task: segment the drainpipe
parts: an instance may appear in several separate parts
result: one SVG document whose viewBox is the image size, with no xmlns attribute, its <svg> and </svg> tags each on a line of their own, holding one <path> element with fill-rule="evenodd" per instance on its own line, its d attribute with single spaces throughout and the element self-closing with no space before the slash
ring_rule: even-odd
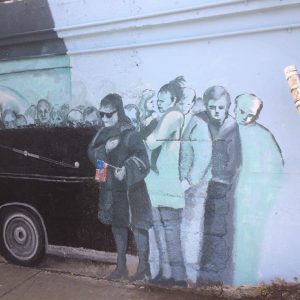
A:
<svg viewBox="0 0 300 300">
<path fill-rule="evenodd" d="M 300 113 L 300 76 L 295 65 L 289 65 L 291 66 L 287 66 L 284 70 L 285 76 L 288 82 L 289 87 L 293 97 L 295 105 L 299 113 Z"/>
</svg>

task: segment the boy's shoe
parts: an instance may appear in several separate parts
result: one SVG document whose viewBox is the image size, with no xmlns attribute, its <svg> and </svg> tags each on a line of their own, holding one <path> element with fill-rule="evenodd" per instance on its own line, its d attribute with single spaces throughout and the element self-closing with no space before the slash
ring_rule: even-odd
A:
<svg viewBox="0 0 300 300">
<path fill-rule="evenodd" d="M 106 279 L 113 280 L 124 280 L 128 279 L 128 270 L 126 269 L 120 269 L 116 268 L 111 274 L 106 277 Z"/>
<path fill-rule="evenodd" d="M 138 273 L 138 272 L 136 273 L 128 279 L 132 282 L 137 281 L 141 281 L 146 282 L 144 281 L 149 281 L 150 277 L 148 273 L 149 272 L 140 272 Z"/>
<path fill-rule="evenodd" d="M 167 278 L 163 276 L 161 272 L 159 272 L 156 277 L 153 278 L 148 281 L 152 284 L 163 284 L 169 281 L 170 279 Z"/>
</svg>

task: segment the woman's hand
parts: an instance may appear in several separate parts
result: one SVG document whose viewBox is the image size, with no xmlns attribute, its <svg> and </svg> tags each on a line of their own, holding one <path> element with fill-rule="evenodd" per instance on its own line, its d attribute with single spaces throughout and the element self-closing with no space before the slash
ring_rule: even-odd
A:
<svg viewBox="0 0 300 300">
<path fill-rule="evenodd" d="M 117 147 L 119 143 L 119 139 L 115 137 L 111 137 L 113 138 L 108 139 L 105 146 L 105 149 L 108 154 L 110 152 Z"/>
<path fill-rule="evenodd" d="M 126 170 L 124 166 L 121 168 L 117 168 L 114 173 L 114 174 L 117 180 L 118 179 L 120 181 L 121 181 L 125 178 L 126 174 Z"/>
</svg>

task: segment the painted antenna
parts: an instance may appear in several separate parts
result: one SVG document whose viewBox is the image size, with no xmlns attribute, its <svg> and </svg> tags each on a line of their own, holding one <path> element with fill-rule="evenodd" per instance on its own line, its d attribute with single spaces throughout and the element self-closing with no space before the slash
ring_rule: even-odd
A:
<svg viewBox="0 0 300 300">
<path fill-rule="evenodd" d="M 296 107 L 299 113 L 300 113 L 300 78 L 299 74 L 295 65 L 290 65 L 284 69 L 285 76 L 288 82 L 289 87 L 291 91 Z"/>
<path fill-rule="evenodd" d="M 0 148 L 15 152 L 15 153 L 23 155 L 26 157 L 30 157 L 32 158 L 41 160 L 46 162 L 64 167 L 71 168 L 79 168 L 80 166 L 79 162 L 77 161 L 74 162 L 74 164 L 66 163 L 62 161 L 59 161 L 45 157 L 35 154 L 31 153 L 26 150 L 22 150 L 4 145 L 0 144 Z"/>
</svg>

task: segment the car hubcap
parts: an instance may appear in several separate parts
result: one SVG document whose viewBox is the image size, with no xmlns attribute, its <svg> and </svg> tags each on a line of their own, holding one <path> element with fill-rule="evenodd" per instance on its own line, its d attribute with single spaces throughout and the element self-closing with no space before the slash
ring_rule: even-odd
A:
<svg viewBox="0 0 300 300">
<path fill-rule="evenodd" d="M 16 229 L 15 227 L 14 234 L 14 238 L 16 242 L 20 244 L 24 244 L 26 241 L 27 235 L 26 230 L 22 227 L 17 227 Z"/>
<path fill-rule="evenodd" d="M 38 246 L 38 232 L 36 227 L 32 220 L 23 214 L 13 214 L 8 217 L 4 225 L 3 230 L 4 242 L 8 251 L 16 258 L 22 260 L 28 260 L 34 256 L 37 250 Z"/>
</svg>

